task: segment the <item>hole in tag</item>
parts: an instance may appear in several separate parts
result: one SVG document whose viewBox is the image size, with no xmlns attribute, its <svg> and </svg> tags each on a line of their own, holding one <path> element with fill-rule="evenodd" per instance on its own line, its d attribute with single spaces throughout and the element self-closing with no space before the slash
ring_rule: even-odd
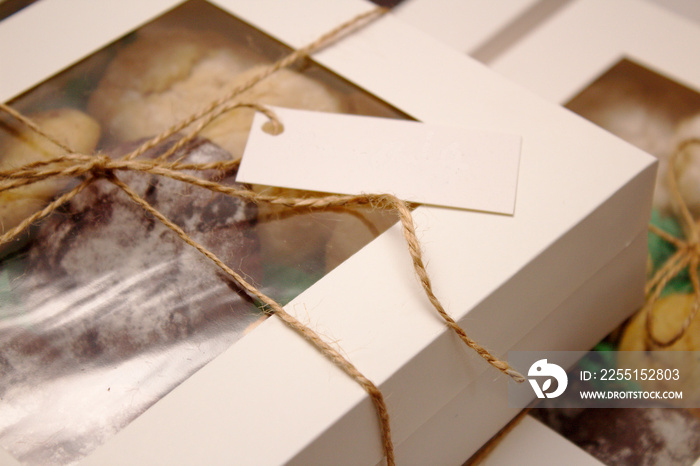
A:
<svg viewBox="0 0 700 466">
<path fill-rule="evenodd" d="M 281 122 L 275 120 L 271 120 L 266 122 L 262 125 L 262 130 L 266 133 L 272 135 L 279 135 L 284 131 L 284 127 Z"/>
</svg>

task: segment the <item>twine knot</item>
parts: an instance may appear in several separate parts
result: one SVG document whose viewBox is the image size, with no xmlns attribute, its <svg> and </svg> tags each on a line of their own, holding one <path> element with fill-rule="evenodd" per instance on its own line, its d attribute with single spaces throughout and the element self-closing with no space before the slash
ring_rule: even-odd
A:
<svg viewBox="0 0 700 466">
<path fill-rule="evenodd" d="M 700 244 L 697 240 L 693 240 L 688 243 L 688 254 L 692 256 L 699 257 L 700 257 Z"/>
<path fill-rule="evenodd" d="M 698 273 L 698 267 L 700 263 L 700 228 L 699 223 L 692 215 L 679 189 L 676 173 L 676 165 L 680 156 L 689 148 L 695 145 L 700 147 L 700 139 L 692 138 L 680 142 L 670 156 L 667 175 L 670 192 L 679 212 L 679 217 L 684 233 L 684 237 L 676 237 L 653 225 L 649 225 L 650 231 L 674 246 L 676 250 L 647 283 L 645 290 L 646 300 L 644 306 L 647 347 L 653 346 L 664 348 L 671 346 L 682 338 L 697 315 L 700 308 L 700 279 Z M 695 298 L 691 311 L 675 334 L 665 340 L 659 339 L 654 332 L 654 316 L 653 308 L 668 283 L 687 268 Z"/>
<path fill-rule="evenodd" d="M 109 178 L 113 176 L 112 161 L 111 157 L 105 154 L 98 153 L 90 158 L 90 161 L 86 163 L 88 169 L 91 174 L 96 178 Z"/>
</svg>

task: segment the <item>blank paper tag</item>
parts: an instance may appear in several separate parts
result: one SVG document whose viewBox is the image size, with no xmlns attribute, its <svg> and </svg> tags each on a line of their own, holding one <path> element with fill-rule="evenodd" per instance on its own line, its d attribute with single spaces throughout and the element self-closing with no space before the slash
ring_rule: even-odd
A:
<svg viewBox="0 0 700 466">
<path fill-rule="evenodd" d="M 427 204 L 512 214 L 514 210 L 521 142 L 521 136 L 468 130 L 460 127 L 438 126 L 412 121 L 274 108 L 285 129 L 280 135 L 271 135 L 261 130 L 268 117 L 258 113 L 255 117 L 236 181 L 265 185 L 342 194 L 391 193 L 404 200 Z"/>
</svg>

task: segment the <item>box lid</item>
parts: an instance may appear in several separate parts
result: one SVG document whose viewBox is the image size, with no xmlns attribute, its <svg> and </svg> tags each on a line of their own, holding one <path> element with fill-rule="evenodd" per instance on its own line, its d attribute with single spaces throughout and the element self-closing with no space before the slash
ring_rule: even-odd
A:
<svg viewBox="0 0 700 466">
<path fill-rule="evenodd" d="M 318 62 L 417 119 L 523 135 L 523 146 L 515 216 L 421 207 L 414 214 L 436 292 L 451 313 L 476 340 L 503 355 L 519 337 L 531 329 L 624 248 L 646 225 L 655 165 L 653 158 L 555 105 L 548 103 L 389 15 L 314 56 Z M 270 319 L 172 392 L 87 459 L 86 464 L 197 462 L 278 463 L 289 461 L 326 431 L 327 447 L 318 458 L 352 458 L 351 463 L 377 463 L 381 457 L 379 434 L 372 406 L 362 389 L 276 319 Z M 381 387 L 389 402 L 395 441 L 398 445 L 452 397 L 490 367 L 454 338 L 445 337 L 447 330 L 422 293 L 398 228 L 392 228 L 285 307 L 339 346 L 365 375 Z M 220 0 L 215 3 L 295 48 L 371 6 L 356 0 L 295 2 Z M 84 0 L 57 9 L 55 0 L 46 0 L 0 24 L 0 43 L 28 41 L 46 23 L 78 11 L 93 24 L 110 23 L 114 31 L 129 31 L 169 4 L 162 0 L 154 8 L 119 7 L 120 15 L 108 19 L 98 8 L 79 9 Z M 11 64 L 6 69 L 41 69 L 0 81 L 0 98 L 6 99 L 35 84 L 39 77 L 59 70 L 44 64 L 44 44 L 38 44 L 29 65 L 12 47 L 0 46 L 0 62 Z M 91 37 L 90 29 L 76 25 L 50 38 L 57 44 L 49 54 Z M 89 47 L 81 44 L 81 54 L 112 39 L 102 37 Z"/>
</svg>

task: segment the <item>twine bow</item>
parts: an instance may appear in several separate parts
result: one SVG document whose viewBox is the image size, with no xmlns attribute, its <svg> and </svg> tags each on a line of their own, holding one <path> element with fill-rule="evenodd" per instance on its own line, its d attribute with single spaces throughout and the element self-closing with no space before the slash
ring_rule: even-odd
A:
<svg viewBox="0 0 700 466">
<path fill-rule="evenodd" d="M 274 113 L 257 103 L 235 102 L 235 98 L 275 72 L 304 58 L 385 11 L 380 8 L 362 14 L 339 26 L 310 44 L 294 52 L 260 71 L 248 81 L 210 104 L 202 110 L 143 144 L 132 152 L 115 159 L 100 153 L 94 155 L 78 154 L 40 129 L 35 123 L 7 105 L 0 103 L 0 111 L 4 111 L 28 128 L 60 147 L 66 153 L 47 161 L 34 162 L 13 170 L 0 171 L 0 192 L 56 177 L 78 177 L 83 179 L 78 185 L 59 196 L 43 208 L 0 236 L 0 244 L 12 241 L 33 223 L 49 215 L 59 207 L 72 199 L 97 179 L 105 179 L 117 186 L 133 201 L 173 231 L 184 241 L 205 256 L 251 296 L 263 304 L 266 312 L 275 315 L 309 342 L 366 390 L 374 404 L 380 424 L 383 448 L 389 465 L 395 464 L 388 411 L 380 390 L 337 350 L 327 343 L 316 333 L 287 312 L 275 301 L 247 282 L 209 250 L 197 242 L 118 178 L 118 171 L 133 171 L 166 177 L 215 192 L 256 203 L 267 203 L 295 208 L 322 209 L 341 207 L 367 206 L 395 211 L 400 221 L 414 268 L 423 289 L 436 311 L 467 346 L 474 350 L 491 365 L 521 384 L 526 379 L 504 361 L 495 357 L 470 337 L 449 315 L 433 292 L 431 282 L 425 267 L 410 208 L 405 202 L 390 194 L 366 194 L 354 196 L 333 195 L 324 197 L 298 198 L 265 195 L 198 177 L 190 174 L 209 170 L 230 171 L 238 167 L 239 160 L 207 163 L 183 163 L 182 158 L 171 160 L 174 155 L 189 142 L 207 125 L 223 113 L 244 107 L 252 108 L 268 115 L 273 133 L 282 131 L 282 125 Z M 144 159 L 139 157 L 162 142 L 188 128 L 190 132 L 182 137 L 167 151 L 155 159 Z"/>
<path fill-rule="evenodd" d="M 680 211 L 680 218 L 685 238 L 678 238 L 653 225 L 649 225 L 649 230 L 677 248 L 674 253 L 654 275 L 648 282 L 645 288 L 646 301 L 645 306 L 645 317 L 646 335 L 648 342 L 662 348 L 669 347 L 682 338 L 697 315 L 700 308 L 700 280 L 698 274 L 698 267 L 700 263 L 700 220 L 693 219 L 689 209 L 679 190 L 676 172 L 676 165 L 679 156 L 692 146 L 700 144 L 700 139 L 695 138 L 685 140 L 679 144 L 669 157 L 669 165 L 667 174 L 670 192 Z M 668 283 L 686 268 L 693 287 L 694 301 L 690 312 L 677 332 L 665 341 L 660 340 L 654 333 L 654 324 L 655 316 L 652 308 Z"/>
</svg>

